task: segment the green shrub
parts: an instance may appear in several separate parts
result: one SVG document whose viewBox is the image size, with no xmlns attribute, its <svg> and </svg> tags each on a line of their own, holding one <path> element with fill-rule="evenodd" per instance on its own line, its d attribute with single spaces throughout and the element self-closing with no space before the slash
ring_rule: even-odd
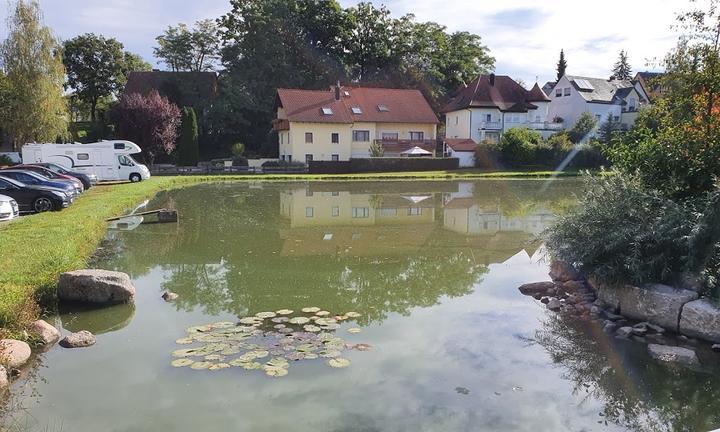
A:
<svg viewBox="0 0 720 432">
<path fill-rule="evenodd" d="M 501 157 L 501 153 L 500 145 L 491 141 L 484 141 L 475 147 L 475 166 L 479 168 L 488 169 L 495 169 L 499 168 Z"/>
<path fill-rule="evenodd" d="M 720 215 L 716 203 L 718 193 L 691 201 L 678 203 L 665 197 L 657 191 L 648 191 L 636 175 L 616 174 L 586 178 L 585 192 L 576 208 L 560 218 L 556 224 L 545 233 L 549 250 L 556 258 L 578 264 L 587 274 L 592 274 L 609 283 L 632 283 L 640 285 L 652 282 L 675 283 L 688 274 L 699 276 L 708 289 L 717 285 L 713 278 L 718 274 L 712 267 L 718 260 L 718 243 L 720 234 Z"/>
<path fill-rule="evenodd" d="M 179 140 L 179 144 L 177 148 L 178 156 L 178 164 L 181 166 L 197 166 L 199 159 L 198 128 L 196 114 L 192 107 L 186 107 L 182 109 L 181 126 L 181 130 Z"/>
<path fill-rule="evenodd" d="M 568 135 L 571 141 L 576 144 L 580 143 L 587 138 L 590 133 L 596 128 L 598 122 L 594 116 L 589 112 L 584 112 L 579 118 L 573 126 L 568 132 Z"/>
<path fill-rule="evenodd" d="M 503 134 L 500 144 L 500 149 L 505 162 L 512 165 L 520 165 L 530 163 L 534 161 L 535 152 L 539 143 L 543 140 L 540 133 L 526 128 L 513 128 Z"/>
<path fill-rule="evenodd" d="M 231 148 L 231 151 L 233 155 L 237 158 L 242 157 L 245 151 L 245 145 L 242 143 L 237 142 L 239 143 L 235 143 Z"/>
</svg>

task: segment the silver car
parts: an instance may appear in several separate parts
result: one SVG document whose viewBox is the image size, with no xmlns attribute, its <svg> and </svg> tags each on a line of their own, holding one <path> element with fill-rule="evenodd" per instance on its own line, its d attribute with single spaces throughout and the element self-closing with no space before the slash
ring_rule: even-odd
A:
<svg viewBox="0 0 720 432">
<path fill-rule="evenodd" d="M 0 195 L 0 221 L 8 221 L 13 219 L 19 216 L 19 207 L 16 201 L 12 198 L 4 195 Z"/>
</svg>

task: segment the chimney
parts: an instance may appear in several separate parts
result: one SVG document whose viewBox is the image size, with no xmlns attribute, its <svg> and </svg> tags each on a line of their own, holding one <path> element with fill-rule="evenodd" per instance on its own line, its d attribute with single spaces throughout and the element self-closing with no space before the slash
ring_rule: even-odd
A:
<svg viewBox="0 0 720 432">
<path fill-rule="evenodd" d="M 341 99 L 341 84 L 339 80 L 338 79 L 335 89 L 335 99 L 336 101 L 340 101 Z"/>
<path fill-rule="evenodd" d="M 496 77 L 494 73 L 491 73 L 489 77 L 490 85 L 493 86 L 495 85 L 495 79 Z"/>
</svg>

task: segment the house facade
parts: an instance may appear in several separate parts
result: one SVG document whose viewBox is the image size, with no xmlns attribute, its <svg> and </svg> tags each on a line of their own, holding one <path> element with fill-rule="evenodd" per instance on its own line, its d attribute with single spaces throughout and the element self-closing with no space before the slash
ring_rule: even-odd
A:
<svg viewBox="0 0 720 432">
<path fill-rule="evenodd" d="M 514 128 L 528 128 L 536 130 L 545 136 L 549 136 L 562 128 L 562 124 L 553 123 L 548 113 L 550 99 L 536 83 L 532 90 L 527 90 L 508 76 L 490 74 L 479 76 L 469 84 L 457 90 L 442 111 L 445 117 L 447 139 L 470 139 L 477 143 L 486 141 L 498 142 L 505 131 Z"/>
<path fill-rule="evenodd" d="M 550 101 L 548 115 L 554 118 L 562 119 L 567 128 L 571 128 L 584 112 L 590 112 L 601 125 L 611 116 L 615 122 L 620 122 L 625 129 L 630 128 L 634 123 L 640 108 L 648 103 L 646 98 L 640 93 L 631 80 L 609 80 L 598 78 L 582 77 L 565 75 L 555 85 L 550 95 Z"/>
<path fill-rule="evenodd" d="M 278 134 L 279 155 L 281 160 L 306 162 L 313 161 L 347 161 L 353 158 L 369 158 L 373 142 L 387 150 L 386 157 L 416 147 L 435 152 L 436 144 L 438 119 L 423 95 L 416 90 L 350 87 L 338 85 L 326 90 L 277 89 L 276 102 L 277 116 L 272 125 Z"/>
</svg>

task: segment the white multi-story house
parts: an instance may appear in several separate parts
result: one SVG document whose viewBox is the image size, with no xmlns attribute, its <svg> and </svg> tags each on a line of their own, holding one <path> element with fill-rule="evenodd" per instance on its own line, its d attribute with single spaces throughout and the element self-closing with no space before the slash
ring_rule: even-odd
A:
<svg viewBox="0 0 720 432">
<path fill-rule="evenodd" d="M 567 128 L 571 128 L 584 112 L 590 112 L 600 124 L 606 121 L 610 115 L 614 120 L 621 123 L 624 128 L 630 128 L 636 119 L 638 110 L 649 102 L 637 89 L 635 83 L 629 80 L 611 80 L 565 75 L 555 85 L 550 95 L 551 100 L 548 113 L 549 117 L 558 120 L 562 119 Z"/>
<path fill-rule="evenodd" d="M 484 141 L 499 142 L 501 135 L 507 130 L 520 127 L 534 129 L 547 136 L 563 128 L 562 124 L 554 123 L 548 115 L 550 100 L 537 84 L 529 91 L 507 76 L 490 74 L 479 76 L 469 84 L 458 89 L 442 111 L 445 117 L 446 127 L 446 139 L 471 139 L 478 144 Z"/>
</svg>

